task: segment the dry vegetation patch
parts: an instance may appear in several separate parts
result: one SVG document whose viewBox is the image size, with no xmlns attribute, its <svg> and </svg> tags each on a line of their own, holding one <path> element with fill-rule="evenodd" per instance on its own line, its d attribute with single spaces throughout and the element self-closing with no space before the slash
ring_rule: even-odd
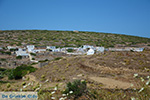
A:
<svg viewBox="0 0 150 100">
<path fill-rule="evenodd" d="M 108 81 L 112 79 L 112 80 L 117 81 L 123 82 L 126 84 L 127 82 L 127 88 L 131 87 L 130 86 L 130 83 L 136 83 L 134 78 L 133 79 L 133 75 L 138 72 L 141 77 L 149 75 L 149 70 L 148 72 L 149 65 L 150 53 L 146 52 L 139 53 L 135 52 L 106 52 L 105 54 L 101 54 L 90 56 L 78 56 L 66 58 L 60 59 L 62 60 L 54 61 L 52 62 L 47 65 L 34 73 L 32 74 L 36 76 L 36 78 L 42 82 L 49 78 L 50 82 L 61 82 L 65 83 L 69 81 L 73 81 L 75 79 L 83 79 L 90 83 L 91 85 L 90 81 L 92 81 L 90 77 L 103 78 L 108 78 Z M 100 86 L 100 84 L 103 83 L 99 81 L 96 82 L 95 78 L 94 81 L 96 83 L 98 82 Z M 41 79 L 41 77 L 43 74 L 45 78 Z M 147 70 L 143 70 L 143 68 L 147 68 Z M 139 61 L 143 64 L 138 64 L 139 62 Z M 79 78 L 78 75 L 81 75 Z M 110 86 L 106 87 L 109 88 L 109 87 Z M 106 85 L 108 84 L 103 84 Z M 136 84 L 134 85 L 137 86 Z"/>
</svg>

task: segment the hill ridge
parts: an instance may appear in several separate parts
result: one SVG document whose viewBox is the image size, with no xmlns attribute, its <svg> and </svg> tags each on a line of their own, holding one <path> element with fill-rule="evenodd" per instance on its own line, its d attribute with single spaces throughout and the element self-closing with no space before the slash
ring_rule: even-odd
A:
<svg viewBox="0 0 150 100">
<path fill-rule="evenodd" d="M 137 36 L 126 35 L 122 34 L 107 33 L 101 32 L 96 32 L 78 31 L 69 31 L 51 30 L 3 30 L 5 31 L 0 31 L 0 39 L 1 45 L 4 44 L 8 45 L 8 44 L 12 45 L 16 45 L 21 46 L 22 43 L 28 44 L 41 45 L 48 45 L 63 46 L 75 46 L 79 47 L 86 44 L 91 45 L 109 47 L 113 47 L 118 44 L 128 46 L 140 44 L 145 44 L 149 45 L 150 43 L 150 38 L 141 37 Z"/>
</svg>

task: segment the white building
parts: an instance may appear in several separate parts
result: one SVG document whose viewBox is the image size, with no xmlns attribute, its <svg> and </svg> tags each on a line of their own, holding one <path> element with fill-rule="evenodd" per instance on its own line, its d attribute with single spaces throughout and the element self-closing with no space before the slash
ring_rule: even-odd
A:
<svg viewBox="0 0 150 100">
<path fill-rule="evenodd" d="M 87 49 L 90 48 L 91 49 L 95 47 L 88 45 L 83 45 L 83 49 Z"/>
<path fill-rule="evenodd" d="M 133 48 L 133 51 L 140 52 L 141 52 L 145 49 L 143 48 Z"/>
<path fill-rule="evenodd" d="M 17 47 L 11 46 L 7 46 L 7 49 L 10 49 L 8 50 L 13 49 L 17 49 Z"/>
<path fill-rule="evenodd" d="M 52 52 L 61 52 L 61 49 L 59 48 L 55 49 L 52 49 Z"/>
<path fill-rule="evenodd" d="M 52 50 L 57 48 L 54 46 L 47 46 L 46 49 L 51 49 Z"/>
<path fill-rule="evenodd" d="M 104 52 L 105 48 L 103 47 L 96 47 L 96 51 L 99 52 Z"/>
<path fill-rule="evenodd" d="M 74 51 L 74 47 L 66 47 L 66 49 L 73 49 Z"/>
<path fill-rule="evenodd" d="M 26 49 L 24 48 L 18 48 L 18 51 L 26 51 Z"/>
<path fill-rule="evenodd" d="M 34 53 L 39 52 L 45 52 L 47 50 L 45 49 L 36 49 L 31 52 L 36 52 Z"/>
<path fill-rule="evenodd" d="M 137 52 L 141 52 L 145 49 L 143 48 L 135 48 L 131 47 L 127 47 L 125 48 L 109 48 L 109 51 L 132 51 L 130 50 Z"/>
<path fill-rule="evenodd" d="M 112 51 L 126 51 L 126 49 L 120 48 L 110 48 L 107 50 Z"/>
<path fill-rule="evenodd" d="M 66 48 L 61 48 L 61 52 L 62 52 L 66 53 L 66 51 L 67 53 Z"/>
<path fill-rule="evenodd" d="M 80 53 L 85 54 L 86 53 L 83 48 L 80 47 L 77 49 L 77 53 Z"/>
<path fill-rule="evenodd" d="M 96 50 L 96 47 L 91 46 L 90 49 Z"/>
<path fill-rule="evenodd" d="M 80 53 L 71 53 L 67 52 L 66 54 L 73 55 L 83 55 L 83 53 L 78 52 Z"/>
<path fill-rule="evenodd" d="M 27 45 L 28 52 L 33 52 L 33 51 L 35 47 L 34 45 Z"/>
<path fill-rule="evenodd" d="M 29 56 L 29 54 L 25 51 L 16 51 L 16 56 Z"/>
<path fill-rule="evenodd" d="M 89 49 L 87 52 L 87 55 L 92 55 L 96 52 L 92 49 Z"/>
</svg>

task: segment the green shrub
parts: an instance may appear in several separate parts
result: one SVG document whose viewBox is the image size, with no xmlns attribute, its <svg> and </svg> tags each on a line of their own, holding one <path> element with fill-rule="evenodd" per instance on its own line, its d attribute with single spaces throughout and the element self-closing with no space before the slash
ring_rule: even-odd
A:
<svg viewBox="0 0 150 100">
<path fill-rule="evenodd" d="M 16 68 L 13 72 L 14 79 L 21 79 L 23 75 L 22 76 L 22 71 L 17 68 L 17 70 Z"/>
<path fill-rule="evenodd" d="M 30 65 L 34 65 L 39 63 L 33 63 Z"/>
<path fill-rule="evenodd" d="M 45 62 L 49 60 L 47 59 L 43 60 L 38 61 L 40 62 Z"/>
<path fill-rule="evenodd" d="M 10 80 L 14 79 L 14 74 L 13 73 L 14 69 L 12 69 L 8 75 L 8 79 Z"/>
<path fill-rule="evenodd" d="M 32 72 L 36 71 L 37 68 L 31 67 L 33 66 L 21 65 L 23 66 L 19 66 L 14 69 L 13 68 L 8 77 L 8 79 L 20 79 L 25 75 Z"/>
<path fill-rule="evenodd" d="M 9 88 L 11 86 L 10 83 L 7 83 L 7 88 Z"/>
<path fill-rule="evenodd" d="M 58 60 L 62 59 L 62 57 L 58 57 L 53 60 Z"/>
<path fill-rule="evenodd" d="M 5 71 L 7 69 L 4 68 L 0 68 L 0 71 Z"/>
<path fill-rule="evenodd" d="M 32 58 L 32 60 L 35 60 L 35 58 Z"/>
<path fill-rule="evenodd" d="M 53 51 L 51 49 L 47 49 L 46 51 Z"/>
<path fill-rule="evenodd" d="M 45 78 L 45 75 L 42 75 L 41 78 Z"/>
<path fill-rule="evenodd" d="M 71 82 L 67 83 L 67 87 L 65 91 L 64 92 L 65 94 L 69 93 L 67 94 L 72 95 L 76 98 L 77 98 L 83 94 L 86 90 L 86 82 L 84 81 L 78 80 L 73 81 L 71 84 Z M 73 90 L 73 93 L 69 94 L 71 90 L 72 92 Z"/>
<path fill-rule="evenodd" d="M 16 59 L 22 59 L 22 56 L 17 56 Z"/>
<path fill-rule="evenodd" d="M 10 49 L 10 51 L 17 51 L 19 49 Z"/>
<path fill-rule="evenodd" d="M 36 54 L 34 53 L 30 53 L 31 55 L 36 56 Z"/>
<path fill-rule="evenodd" d="M 3 55 L 4 54 L 11 55 L 11 52 L 7 51 L 8 52 L 2 51 L 0 51 Z"/>
<path fill-rule="evenodd" d="M 26 85 L 26 82 L 22 82 L 22 86 Z"/>
<path fill-rule="evenodd" d="M 1 58 L 0 60 L 2 61 L 6 61 L 6 59 L 5 58 Z"/>
<path fill-rule="evenodd" d="M 4 77 L 1 73 L 0 75 L 0 79 L 2 79 Z"/>
<path fill-rule="evenodd" d="M 11 52 L 5 52 L 5 54 L 11 55 Z"/>
<path fill-rule="evenodd" d="M 6 47 L 2 47 L 2 49 L 6 50 L 7 48 Z"/>
<path fill-rule="evenodd" d="M 66 51 L 70 52 L 73 52 L 73 49 L 69 49 Z"/>
</svg>

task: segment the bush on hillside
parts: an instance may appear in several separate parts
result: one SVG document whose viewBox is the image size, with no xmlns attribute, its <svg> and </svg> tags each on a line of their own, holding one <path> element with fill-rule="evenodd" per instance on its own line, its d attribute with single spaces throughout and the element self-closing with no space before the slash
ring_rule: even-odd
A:
<svg viewBox="0 0 150 100">
<path fill-rule="evenodd" d="M 73 52 L 73 49 L 69 49 L 66 51 L 70 52 Z"/>
<path fill-rule="evenodd" d="M 0 71 L 5 71 L 7 69 L 4 68 L 0 68 Z"/>
<path fill-rule="evenodd" d="M 6 69 L 4 68 L 0 68 L 0 78 L 1 80 L 4 76 L 4 73 Z"/>
<path fill-rule="evenodd" d="M 33 56 L 36 56 L 36 54 L 34 53 L 29 53 Z"/>
<path fill-rule="evenodd" d="M 16 59 L 22 59 L 22 56 L 17 56 Z"/>
<path fill-rule="evenodd" d="M 2 79 L 4 77 L 1 73 L 0 75 L 0 79 Z"/>
<path fill-rule="evenodd" d="M 4 51 L 0 51 L 0 53 L 4 54 L 11 55 L 11 52 L 7 51 L 6 52 Z"/>
<path fill-rule="evenodd" d="M 12 69 L 8 76 L 9 79 L 20 79 L 25 75 L 32 72 L 36 71 L 36 68 L 32 67 L 33 66 L 21 65 L 23 66 L 19 66 L 14 69 Z"/>
<path fill-rule="evenodd" d="M 85 81 L 77 80 L 76 80 L 74 81 L 71 83 L 72 82 L 67 83 L 67 87 L 65 91 L 64 92 L 65 94 L 69 93 L 68 94 L 72 91 L 73 92 L 69 95 L 73 95 L 76 99 L 77 98 L 83 94 L 86 90 L 86 86 L 87 88 L 86 83 Z"/>
<path fill-rule="evenodd" d="M 8 75 L 8 79 L 10 80 L 14 79 L 14 74 L 13 73 L 14 69 L 12 69 Z"/>
<path fill-rule="evenodd" d="M 10 49 L 11 53 L 13 51 L 17 51 L 19 49 Z"/>
<path fill-rule="evenodd" d="M 7 51 L 9 52 L 5 52 L 5 54 L 10 55 L 11 55 L 11 52 Z"/>
<path fill-rule="evenodd" d="M 62 59 L 62 57 L 58 57 L 53 60 L 58 60 Z"/>
</svg>

